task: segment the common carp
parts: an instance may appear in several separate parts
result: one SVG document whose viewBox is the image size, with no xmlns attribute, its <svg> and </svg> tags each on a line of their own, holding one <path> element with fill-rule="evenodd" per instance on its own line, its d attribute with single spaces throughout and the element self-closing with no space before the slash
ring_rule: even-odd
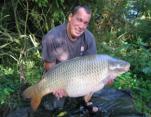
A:
<svg viewBox="0 0 151 117">
<path fill-rule="evenodd" d="M 127 72 L 129 69 L 130 65 L 128 62 L 115 58 L 112 57 L 108 55 L 88 55 L 86 56 L 78 57 L 68 60 L 65 61 L 58 64 L 52 69 L 47 72 L 43 75 L 43 79 L 41 80 L 36 84 L 28 88 L 23 92 L 23 96 L 26 98 L 30 98 L 31 100 L 31 105 L 34 111 L 35 110 L 37 109 L 41 101 L 42 97 L 57 90 L 58 89 L 62 89 L 66 92 L 69 97 L 78 97 L 82 96 L 89 97 L 89 96 L 103 88 L 108 82 L 109 81 L 114 79 L 121 74 Z"/>
</svg>

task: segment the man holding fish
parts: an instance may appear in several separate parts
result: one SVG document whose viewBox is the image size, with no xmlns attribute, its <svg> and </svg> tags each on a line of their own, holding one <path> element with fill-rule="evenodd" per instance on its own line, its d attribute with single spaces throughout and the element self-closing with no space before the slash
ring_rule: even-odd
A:
<svg viewBox="0 0 151 117">
<path fill-rule="evenodd" d="M 98 108 L 92 106 L 94 105 L 90 102 L 92 94 L 100 90 L 107 84 L 111 82 L 119 75 L 127 71 L 130 67 L 129 63 L 122 60 L 116 59 L 107 55 L 96 55 L 96 45 L 95 40 L 93 34 L 89 31 L 87 29 L 89 23 L 92 15 L 91 10 L 86 6 L 78 6 L 73 9 L 73 11 L 69 14 L 67 23 L 62 24 L 52 29 L 43 37 L 42 46 L 43 47 L 42 52 L 42 56 L 44 64 L 45 73 L 42 80 L 38 83 L 24 91 L 23 95 L 27 98 L 31 98 L 31 103 L 33 110 L 37 109 L 40 103 L 43 96 L 50 93 L 52 110 L 56 108 L 63 108 L 64 101 L 66 96 L 73 97 L 84 97 L 85 106 L 89 111 L 94 112 L 98 112 Z"/>
<path fill-rule="evenodd" d="M 87 30 L 88 25 L 90 21 L 92 13 L 88 6 L 76 6 L 71 12 L 68 17 L 68 19 L 67 23 L 62 24 L 56 27 L 51 30 L 44 36 L 42 44 L 43 49 L 42 54 L 43 59 L 44 63 L 44 67 L 46 71 L 52 69 L 55 65 L 56 64 L 65 60 L 71 59 L 75 57 L 86 55 L 89 55 L 96 54 L 96 46 L 95 39 L 93 35 L 90 31 Z M 53 100 L 60 101 L 62 100 L 57 100 L 57 98 L 61 98 L 66 95 L 63 89 L 59 89 L 56 91 L 52 93 L 57 97 Z"/>
</svg>

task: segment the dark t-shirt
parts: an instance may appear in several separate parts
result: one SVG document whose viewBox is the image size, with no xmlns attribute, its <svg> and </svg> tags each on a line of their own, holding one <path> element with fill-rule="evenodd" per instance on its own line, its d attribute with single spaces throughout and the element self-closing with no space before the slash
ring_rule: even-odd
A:
<svg viewBox="0 0 151 117">
<path fill-rule="evenodd" d="M 70 40 L 67 34 L 67 23 L 60 25 L 56 27 L 51 30 L 43 37 L 42 44 L 42 57 L 43 61 L 51 62 L 56 61 L 56 63 L 69 59 L 80 56 L 92 54 L 96 54 L 96 45 L 94 37 L 91 32 L 90 32 L 87 30 L 75 41 Z"/>
</svg>

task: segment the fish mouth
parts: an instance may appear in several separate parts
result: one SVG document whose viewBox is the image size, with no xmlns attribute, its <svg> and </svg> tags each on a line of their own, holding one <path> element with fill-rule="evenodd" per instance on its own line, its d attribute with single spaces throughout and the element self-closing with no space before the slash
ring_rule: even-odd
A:
<svg viewBox="0 0 151 117">
<path fill-rule="evenodd" d="M 126 72 L 129 71 L 130 67 L 130 64 L 118 70 L 119 73 L 121 74 Z"/>
<path fill-rule="evenodd" d="M 118 70 L 122 71 L 125 71 L 123 72 L 129 71 L 130 67 L 130 63 L 126 62 L 121 66 L 122 67 Z M 120 69 L 121 69 L 122 70 L 120 70 Z"/>
<path fill-rule="evenodd" d="M 118 70 L 121 72 L 123 72 L 121 71 L 125 72 L 129 71 L 130 67 L 129 65 L 125 67 L 124 67 Z"/>
</svg>

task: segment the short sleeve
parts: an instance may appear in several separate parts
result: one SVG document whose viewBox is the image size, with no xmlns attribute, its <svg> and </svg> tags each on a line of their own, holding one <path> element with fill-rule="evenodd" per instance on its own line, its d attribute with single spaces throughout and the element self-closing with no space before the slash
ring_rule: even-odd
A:
<svg viewBox="0 0 151 117">
<path fill-rule="evenodd" d="M 44 36 L 42 40 L 42 59 L 43 61 L 52 62 L 56 60 L 56 57 L 54 53 L 53 52 L 54 48 L 55 50 L 54 45 L 54 40 L 53 42 L 54 38 L 54 36 L 52 34 L 48 34 Z"/>
<path fill-rule="evenodd" d="M 85 41 L 87 47 L 86 48 L 85 52 L 84 50 L 84 55 L 89 55 L 92 54 L 90 55 L 95 54 L 97 53 L 96 45 L 96 42 L 94 37 L 92 33 L 88 31 L 85 33 L 85 39 L 86 43 Z"/>
</svg>

